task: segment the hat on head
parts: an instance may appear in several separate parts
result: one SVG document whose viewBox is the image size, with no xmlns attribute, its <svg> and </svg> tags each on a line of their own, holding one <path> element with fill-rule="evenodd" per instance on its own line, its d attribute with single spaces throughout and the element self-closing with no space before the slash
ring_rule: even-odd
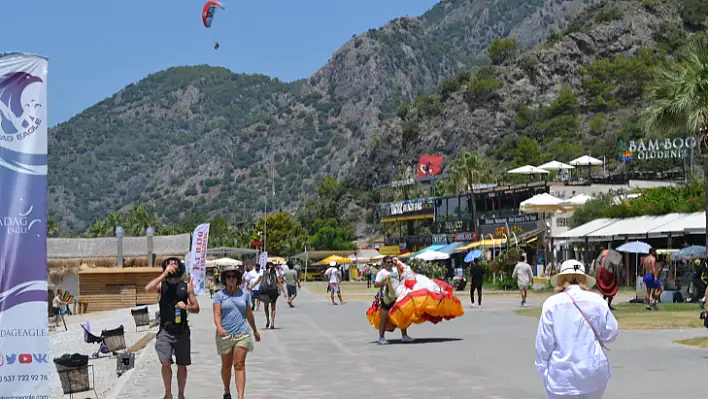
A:
<svg viewBox="0 0 708 399">
<path fill-rule="evenodd" d="M 558 273 L 551 278 L 551 283 L 554 287 L 558 285 L 559 279 L 564 278 L 567 276 L 575 277 L 579 282 L 583 282 L 590 288 L 594 286 L 596 282 L 595 278 L 594 278 L 584 273 L 585 266 L 580 262 L 576 260 L 567 260 L 561 264 L 559 273 Z"/>
<path fill-rule="evenodd" d="M 331 267 L 334 267 L 338 264 L 334 261 L 330 261 L 329 264 Z"/>
<path fill-rule="evenodd" d="M 165 259 L 164 259 L 161 264 L 163 271 L 169 266 L 174 266 L 178 271 L 178 276 L 174 276 L 176 277 L 180 277 L 185 273 L 186 269 L 186 267 L 184 261 L 177 257 L 169 257 Z"/>
</svg>

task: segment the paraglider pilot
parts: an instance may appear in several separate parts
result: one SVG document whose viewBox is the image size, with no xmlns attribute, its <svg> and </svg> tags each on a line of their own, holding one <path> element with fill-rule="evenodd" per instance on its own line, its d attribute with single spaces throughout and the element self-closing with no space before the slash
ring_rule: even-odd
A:
<svg viewBox="0 0 708 399">
<path fill-rule="evenodd" d="M 219 48 L 219 44 L 220 43 L 216 42 L 213 47 L 215 48 L 213 49 L 217 49 Z"/>
</svg>

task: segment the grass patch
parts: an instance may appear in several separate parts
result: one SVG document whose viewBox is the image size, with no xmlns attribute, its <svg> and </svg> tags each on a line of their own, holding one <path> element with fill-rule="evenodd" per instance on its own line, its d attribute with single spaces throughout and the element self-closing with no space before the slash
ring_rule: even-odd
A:
<svg viewBox="0 0 708 399">
<path fill-rule="evenodd" d="M 703 321 L 699 319 L 700 308 L 695 304 L 665 303 L 667 304 L 659 304 L 659 310 L 646 311 L 643 304 L 620 304 L 612 305 L 617 309 L 613 312 L 618 322 L 621 329 L 632 330 L 678 329 L 681 328 L 698 328 L 703 326 Z M 530 308 L 516 311 L 516 315 L 531 317 L 538 319 L 541 313 L 541 308 Z"/>
<path fill-rule="evenodd" d="M 672 342 L 678 344 L 704 349 L 708 349 L 708 337 L 697 337 L 695 338 L 691 338 L 682 340 L 678 340 Z"/>
</svg>

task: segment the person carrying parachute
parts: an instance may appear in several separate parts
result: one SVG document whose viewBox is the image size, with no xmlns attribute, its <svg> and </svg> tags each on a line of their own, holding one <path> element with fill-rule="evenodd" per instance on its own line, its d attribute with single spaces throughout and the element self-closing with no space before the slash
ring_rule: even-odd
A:
<svg viewBox="0 0 708 399">
<path fill-rule="evenodd" d="M 202 19 L 203 23 L 206 28 L 211 28 L 212 24 L 215 14 L 218 9 L 226 9 L 222 5 L 218 0 L 208 0 L 205 4 L 203 8 L 202 15 Z M 213 45 L 214 49 L 218 49 L 220 47 L 218 41 Z"/>
</svg>

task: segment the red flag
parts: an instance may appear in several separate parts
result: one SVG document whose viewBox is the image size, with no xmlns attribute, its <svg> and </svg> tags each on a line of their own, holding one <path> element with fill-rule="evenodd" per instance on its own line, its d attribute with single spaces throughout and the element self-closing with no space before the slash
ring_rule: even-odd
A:
<svg viewBox="0 0 708 399">
<path fill-rule="evenodd" d="M 421 178 L 429 176 L 436 175 L 440 174 L 442 170 L 443 158 L 441 155 L 424 155 L 420 157 L 419 161 L 417 174 L 417 178 Z"/>
</svg>

